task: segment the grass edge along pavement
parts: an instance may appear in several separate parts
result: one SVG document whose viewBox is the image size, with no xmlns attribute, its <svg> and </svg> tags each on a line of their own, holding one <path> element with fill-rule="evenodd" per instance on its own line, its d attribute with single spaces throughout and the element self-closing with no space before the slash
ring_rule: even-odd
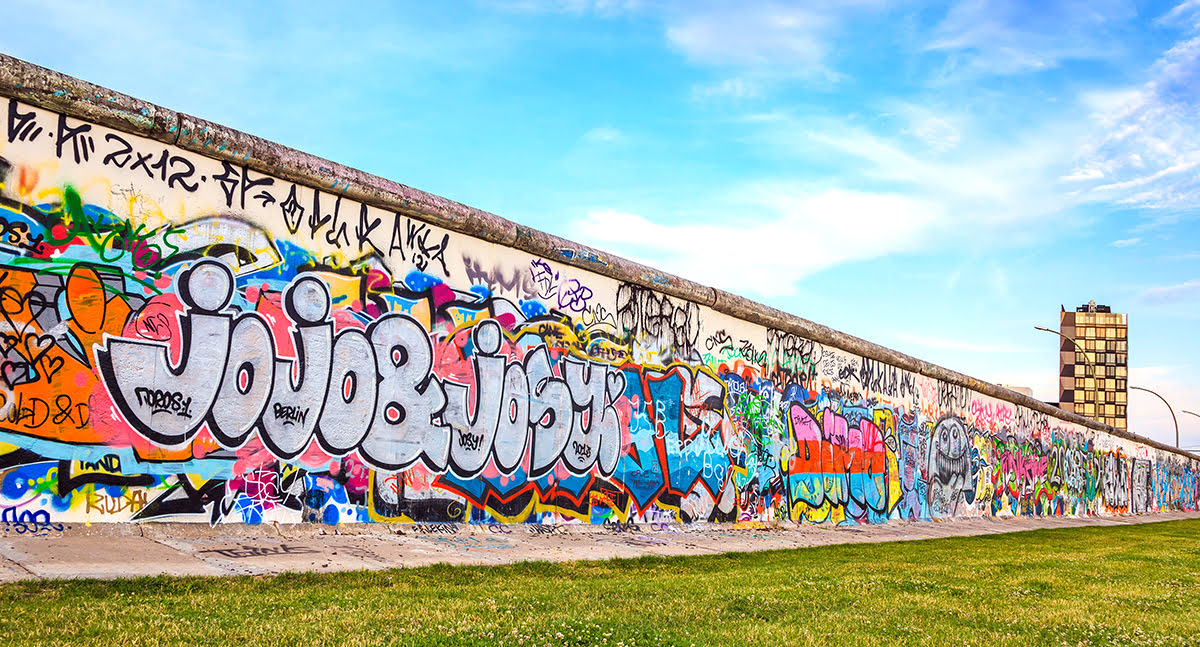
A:
<svg viewBox="0 0 1200 647">
<path fill-rule="evenodd" d="M 283 645 L 299 643 L 437 645 L 837 645 L 841 644 L 1018 645 L 1200 645 L 1200 519 L 1116 526 L 1091 526 L 912 541 L 837 545 L 750 553 L 569 562 L 526 562 L 497 566 L 431 566 L 383 571 L 226 577 L 161 577 L 121 580 L 42 580 L 0 584 L 0 641 L 4 644 L 104 644 L 125 645 L 194 644 Z"/>
</svg>

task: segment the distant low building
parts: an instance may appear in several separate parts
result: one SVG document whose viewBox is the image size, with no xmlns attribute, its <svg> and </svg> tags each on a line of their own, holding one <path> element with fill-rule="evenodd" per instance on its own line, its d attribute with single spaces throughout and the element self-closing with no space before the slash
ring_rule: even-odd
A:
<svg viewBox="0 0 1200 647">
<path fill-rule="evenodd" d="M 1070 312 L 1063 309 L 1060 316 L 1060 331 L 1063 337 L 1060 350 L 1060 408 L 1076 413 L 1123 430 L 1127 429 L 1126 413 L 1128 368 L 1128 328 L 1126 314 L 1112 312 L 1110 307 L 1092 301 Z"/>
<path fill-rule="evenodd" d="M 1021 394 L 1032 397 L 1033 393 L 1032 388 L 1023 386 L 1019 386 L 1006 384 L 1000 384 L 1001 388 L 1002 387 Z M 1056 402 L 1054 406 L 1058 406 Z"/>
</svg>

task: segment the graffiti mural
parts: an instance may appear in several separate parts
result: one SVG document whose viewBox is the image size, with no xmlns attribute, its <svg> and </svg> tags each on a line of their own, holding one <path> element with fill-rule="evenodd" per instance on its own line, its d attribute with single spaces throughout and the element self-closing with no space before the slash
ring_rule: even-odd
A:
<svg viewBox="0 0 1200 647">
<path fill-rule="evenodd" d="M 0 163 L 0 523 L 11 533 L 52 533 L 72 523 L 97 521 L 527 523 L 543 524 L 774 521 L 849 524 L 986 515 L 1092 515 L 1196 508 L 1197 466 L 1186 457 L 1108 435 L 795 335 L 733 318 L 683 299 L 446 230 L 409 216 L 353 201 L 334 189 L 317 189 L 9 100 Z"/>
</svg>

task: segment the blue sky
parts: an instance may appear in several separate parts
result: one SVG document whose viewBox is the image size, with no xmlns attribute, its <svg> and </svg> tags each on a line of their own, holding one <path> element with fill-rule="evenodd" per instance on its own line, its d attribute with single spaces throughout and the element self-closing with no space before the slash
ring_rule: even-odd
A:
<svg viewBox="0 0 1200 647">
<path fill-rule="evenodd" d="M 1059 308 L 1095 300 L 1130 314 L 1131 383 L 1158 390 L 1179 409 L 1200 410 L 1200 306 L 1200 2 L 890 2 L 871 0 L 798 3 L 502 0 L 456 3 L 226 3 L 218 5 L 13 1 L 0 34 L 0 51 L 167 106 L 215 121 L 723 288 L 983 379 L 1030 386 L 1041 399 L 1056 399 L 1057 340 L 1032 326 L 1057 326 Z M 1153 395 L 1130 393 L 1131 431 L 1173 442 L 1169 415 Z M 1185 446 L 1200 447 L 1200 418 L 1179 414 Z"/>
</svg>

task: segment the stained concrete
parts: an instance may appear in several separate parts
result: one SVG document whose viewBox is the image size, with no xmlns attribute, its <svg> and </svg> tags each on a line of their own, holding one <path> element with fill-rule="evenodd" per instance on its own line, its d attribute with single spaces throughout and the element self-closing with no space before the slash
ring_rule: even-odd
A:
<svg viewBox="0 0 1200 647">
<path fill-rule="evenodd" d="M 966 519 L 935 522 L 895 522 L 879 525 L 844 527 L 785 524 L 656 524 L 560 525 L 363 524 L 350 526 L 280 525 L 219 525 L 155 523 L 137 524 L 53 525 L 21 532 L 5 532 L 0 538 L 0 581 L 46 578 L 117 578 L 156 575 L 255 575 L 288 572 L 326 572 L 363 569 L 374 570 L 435 564 L 503 564 L 524 561 L 592 560 L 650 555 L 694 555 L 799 548 L 837 544 L 912 540 L 1003 533 L 1048 528 L 1134 524 L 1200 518 L 1200 512 L 1171 512 L 1148 515 L 1119 517 Z"/>
</svg>

